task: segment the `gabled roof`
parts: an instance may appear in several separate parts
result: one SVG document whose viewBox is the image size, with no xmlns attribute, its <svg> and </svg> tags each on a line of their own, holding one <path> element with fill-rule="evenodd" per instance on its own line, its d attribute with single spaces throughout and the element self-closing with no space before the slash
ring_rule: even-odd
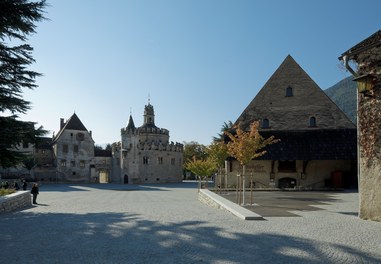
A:
<svg viewBox="0 0 381 264">
<path fill-rule="evenodd" d="M 67 121 L 64 125 L 63 129 L 69 129 L 83 131 L 87 131 L 87 130 L 76 114 L 75 112 Z"/>
<path fill-rule="evenodd" d="M 347 56 L 349 60 L 356 59 L 357 55 L 367 50 L 377 46 L 381 46 L 381 30 L 379 30 L 364 40 L 354 46 L 342 54 L 339 58 L 339 60 L 342 60 L 344 56 Z"/>
<path fill-rule="evenodd" d="M 55 137 L 54 136 L 53 142 L 56 142 L 61 135 L 62 135 L 63 131 L 67 130 L 67 129 L 80 131 L 84 131 L 88 132 L 88 130 L 86 128 L 75 113 L 66 121 L 68 122 L 64 123 L 62 127 Z"/>
<path fill-rule="evenodd" d="M 269 128 L 262 130 L 271 131 L 287 131 L 319 129 L 346 129 L 350 128 L 355 129 L 354 125 L 299 65 L 289 54 L 279 67 L 238 118 L 235 124 L 240 123 L 242 128 L 246 131 L 252 121 L 262 121 L 266 118 L 269 122 Z M 309 122 L 311 117 L 316 118 L 316 127 L 311 127 Z M 287 89 L 291 92 L 291 96 L 286 94 Z"/>
</svg>

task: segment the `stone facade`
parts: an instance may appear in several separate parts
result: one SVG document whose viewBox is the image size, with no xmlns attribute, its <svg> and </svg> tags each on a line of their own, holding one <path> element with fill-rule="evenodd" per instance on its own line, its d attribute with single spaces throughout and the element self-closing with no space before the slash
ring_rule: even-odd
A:
<svg viewBox="0 0 381 264">
<path fill-rule="evenodd" d="M 131 115 L 127 127 L 121 129 L 121 141 L 112 144 L 112 151 L 96 149 L 92 136 L 92 132 L 88 131 L 75 113 L 65 122 L 62 117 L 60 121 L 60 130 L 52 139 L 44 138 L 41 144 L 34 146 L 30 145 L 19 148 L 34 157 L 35 165 L 31 173 L 21 166 L 12 169 L 0 170 L 3 175 L 14 175 L 14 178 L 31 178 L 35 180 L 58 182 L 70 182 L 87 183 L 91 182 L 136 184 L 147 183 L 169 183 L 182 181 L 183 145 L 169 141 L 169 130 L 156 127 L 153 105 L 149 104 L 145 106 L 143 126 L 136 128 Z"/>
<path fill-rule="evenodd" d="M 152 104 L 145 105 L 144 117 L 144 121 L 143 125 L 139 127 L 135 127 L 133 120 L 131 115 L 127 126 L 121 129 L 121 143 L 113 147 L 113 157 L 118 160 L 120 171 L 120 182 L 137 184 L 138 183 L 148 183 L 179 182 L 182 180 L 183 148 L 182 144 L 169 141 L 169 130 L 156 127 L 154 111 Z"/>
<path fill-rule="evenodd" d="M 94 141 L 91 134 L 84 126 L 75 113 L 74 113 L 65 124 L 61 118 L 60 131 L 53 139 L 52 145 L 53 151 L 56 161 L 56 177 L 57 181 L 70 182 L 90 182 L 95 175 L 91 173 L 91 168 L 94 168 Z"/>
<path fill-rule="evenodd" d="M 381 158 L 381 67 L 381 29 L 369 37 L 342 54 L 339 59 L 343 61 L 348 70 L 358 79 L 365 77 L 363 80 L 372 86 L 370 90 L 359 90 L 358 99 L 358 133 L 359 137 L 358 141 L 359 145 L 359 178 L 360 218 L 381 221 Z M 358 65 L 356 72 L 349 66 L 349 60 Z"/>
<path fill-rule="evenodd" d="M 267 153 L 263 156 L 246 164 L 245 186 L 248 187 L 252 184 L 254 188 L 289 188 L 312 189 L 331 187 L 337 188 L 348 187 L 356 187 L 357 183 L 356 172 L 356 127 L 345 115 L 327 96 L 290 55 L 287 57 L 237 119 L 234 125 L 239 125 L 242 129 L 248 131 L 251 123 L 255 121 L 260 121 L 259 133 L 265 138 L 272 136 L 281 141 L 265 148 Z M 242 175 L 242 167 L 236 159 L 231 159 L 227 162 L 226 169 L 227 177 L 221 177 L 217 182 L 222 181 L 220 185 L 225 186 L 225 181 L 228 186 L 234 187 L 239 184 L 237 175 Z"/>
<path fill-rule="evenodd" d="M 246 188 L 252 186 L 257 189 L 286 188 L 292 188 L 306 190 L 314 190 L 322 188 L 349 188 L 353 187 L 355 179 L 354 175 L 355 165 L 347 160 L 310 160 L 306 166 L 306 161 L 300 160 L 295 160 L 295 169 L 288 171 L 282 170 L 279 165 L 283 161 L 277 160 L 272 161 L 268 160 L 253 160 L 246 165 L 246 173 L 245 182 Z M 228 188 L 237 186 L 239 180 L 237 175 L 242 175 L 242 166 L 235 160 L 227 161 L 227 176 L 225 181 L 225 171 L 221 177 L 216 177 L 216 184 L 224 186 L 226 180 Z"/>
</svg>

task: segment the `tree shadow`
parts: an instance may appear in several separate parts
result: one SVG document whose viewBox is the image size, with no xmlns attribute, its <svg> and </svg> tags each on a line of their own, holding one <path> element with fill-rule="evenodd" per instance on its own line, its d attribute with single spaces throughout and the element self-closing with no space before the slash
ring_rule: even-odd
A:
<svg viewBox="0 0 381 264">
<path fill-rule="evenodd" d="M 0 254 L 0 263 L 130 263 L 282 263 L 342 263 L 353 260 L 362 263 L 380 263 L 381 256 L 372 256 L 367 253 L 355 248 L 333 243 L 323 242 L 272 233 L 266 233 L 248 234 L 244 232 L 232 232 L 226 229 L 201 221 L 165 222 L 147 220 L 136 214 L 122 213 L 94 213 L 80 214 L 20 212 L 0 216 L 0 243 L 2 251 L 7 254 Z"/>
</svg>

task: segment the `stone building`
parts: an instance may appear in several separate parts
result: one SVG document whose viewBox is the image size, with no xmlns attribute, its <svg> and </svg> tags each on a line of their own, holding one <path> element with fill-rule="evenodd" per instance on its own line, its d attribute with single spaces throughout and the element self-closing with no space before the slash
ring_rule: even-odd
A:
<svg viewBox="0 0 381 264">
<path fill-rule="evenodd" d="M 274 73 L 238 118 L 235 124 L 240 124 L 242 129 L 247 130 L 253 121 L 260 121 L 260 134 L 264 137 L 274 136 L 281 141 L 267 147 L 267 154 L 256 160 L 246 165 L 246 183 L 250 184 L 250 177 L 257 188 L 264 187 L 297 188 L 314 189 L 322 187 L 351 187 L 356 185 L 356 127 L 296 62 L 289 54 Z M 243 173 L 240 164 L 235 160 L 229 160 L 228 165 L 228 172 L 230 176 L 230 184 L 236 184 L 236 175 Z"/>
<path fill-rule="evenodd" d="M 359 189 L 360 205 L 359 218 L 381 221 L 381 150 L 381 59 L 381 29 L 367 38 L 343 53 L 339 58 L 345 65 L 347 69 L 351 72 L 358 84 L 358 118 L 359 170 Z M 358 65 L 356 71 L 351 68 L 349 62 L 353 62 Z"/>
<path fill-rule="evenodd" d="M 120 174 L 114 174 L 114 181 L 118 181 L 126 183 L 146 183 L 181 182 L 182 178 L 183 150 L 183 145 L 179 143 L 169 142 L 169 130 L 157 127 L 155 123 L 154 107 L 149 103 L 145 106 L 144 113 L 144 121 L 142 126 L 136 128 L 132 116 L 130 116 L 129 121 L 126 127 L 121 129 L 121 142 L 113 147 L 113 156 L 117 164 Z"/>
<path fill-rule="evenodd" d="M 94 158 L 95 157 L 94 150 L 94 142 L 91 131 L 88 131 L 75 113 L 65 122 L 62 117 L 60 123 L 60 129 L 56 136 L 53 136 L 52 147 L 56 164 L 56 180 L 66 182 L 90 182 L 95 175 Z"/>
<path fill-rule="evenodd" d="M 121 141 L 112 144 L 112 151 L 95 148 L 95 143 L 92 137 L 92 132 L 87 130 L 79 118 L 75 113 L 65 122 L 63 118 L 60 119 L 60 131 L 52 138 L 41 138 L 40 143 L 36 145 L 20 146 L 20 150 L 35 158 L 32 173 L 20 165 L 16 168 L 12 168 L 5 170 L 0 170 L 0 173 L 16 177 L 32 178 L 38 180 L 57 182 L 70 182 L 87 183 L 91 182 L 135 184 L 150 183 L 164 183 L 181 182 L 183 178 L 182 174 L 183 158 L 183 145 L 169 141 L 169 130 L 155 126 L 155 116 L 153 106 L 149 103 L 145 108 L 143 125 L 136 128 L 131 115 L 127 126 L 121 129 Z"/>
</svg>

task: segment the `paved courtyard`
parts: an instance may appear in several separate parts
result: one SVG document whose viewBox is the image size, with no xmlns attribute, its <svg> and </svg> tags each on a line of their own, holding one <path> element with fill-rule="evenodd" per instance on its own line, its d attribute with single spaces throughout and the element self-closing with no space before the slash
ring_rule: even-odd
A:
<svg viewBox="0 0 381 264">
<path fill-rule="evenodd" d="M 245 208 L 250 210 L 264 217 L 295 217 L 300 216 L 299 212 L 308 211 L 324 210 L 323 209 L 322 205 L 330 204 L 336 202 L 340 202 L 340 194 L 343 192 L 326 191 L 322 192 L 314 191 L 252 191 L 254 192 L 246 191 L 245 200 Z M 233 202 L 237 203 L 239 195 L 236 191 L 231 191 L 229 192 L 218 192 L 219 195 Z M 352 214 L 357 216 L 357 210 L 352 212 Z M 242 193 L 241 194 L 241 203 L 243 202 Z"/>
<path fill-rule="evenodd" d="M 197 191 L 195 183 L 182 183 L 184 184 L 132 186 L 107 184 L 89 185 L 45 185 L 41 187 L 37 205 L 21 211 L 0 215 L 0 263 L 381 263 L 381 223 L 361 220 L 357 218 L 358 193 L 334 193 L 323 203 L 312 201 L 320 210 L 302 210 L 290 211 L 295 217 L 273 216 L 261 221 L 244 221 L 227 212 L 206 206 L 197 200 Z"/>
</svg>

